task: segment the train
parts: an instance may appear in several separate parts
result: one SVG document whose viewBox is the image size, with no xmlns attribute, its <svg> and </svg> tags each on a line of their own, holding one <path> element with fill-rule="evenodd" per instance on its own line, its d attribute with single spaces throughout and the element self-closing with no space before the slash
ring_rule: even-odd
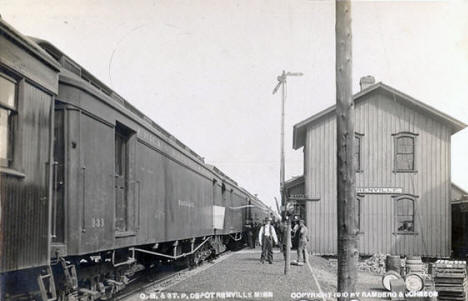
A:
<svg viewBox="0 0 468 301">
<path fill-rule="evenodd" d="M 266 217 L 274 214 L 270 208 L 215 166 L 207 164 L 203 158 L 153 121 L 55 46 L 47 41 L 23 35 L 0 18 L 0 300 L 108 300 L 128 283 L 130 277 L 140 270 L 153 266 L 158 262 L 184 262 L 195 265 L 212 256 L 243 243 L 247 224 L 261 221 Z"/>
</svg>

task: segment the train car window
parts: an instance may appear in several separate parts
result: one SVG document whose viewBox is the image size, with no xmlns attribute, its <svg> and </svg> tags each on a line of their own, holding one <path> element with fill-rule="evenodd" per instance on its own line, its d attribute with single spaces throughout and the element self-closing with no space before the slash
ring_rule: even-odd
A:
<svg viewBox="0 0 468 301">
<path fill-rule="evenodd" d="M 5 167 L 9 167 L 13 159 L 13 151 L 14 127 L 13 118 L 16 113 L 16 82 L 12 79 L 0 73 L 0 166 Z"/>
<path fill-rule="evenodd" d="M 125 170 L 127 158 L 127 141 L 126 137 L 117 131 L 116 130 L 115 137 L 115 171 L 116 175 L 121 176 L 125 175 Z"/>
<path fill-rule="evenodd" d="M 226 204 L 226 187 L 224 183 L 222 183 L 221 188 L 221 192 L 223 204 Z"/>
</svg>

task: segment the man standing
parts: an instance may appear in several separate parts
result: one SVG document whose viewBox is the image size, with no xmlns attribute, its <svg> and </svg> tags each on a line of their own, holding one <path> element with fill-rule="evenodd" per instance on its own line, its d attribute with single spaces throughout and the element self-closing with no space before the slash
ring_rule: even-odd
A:
<svg viewBox="0 0 468 301">
<path fill-rule="evenodd" d="M 277 235 L 274 228 L 271 224 L 271 218 L 265 218 L 265 223 L 260 229 L 258 238 L 262 251 L 260 261 L 263 265 L 265 257 L 270 264 L 274 263 L 273 262 L 273 245 L 278 243 Z"/>
<path fill-rule="evenodd" d="M 298 233 L 299 225 L 299 221 L 298 216 L 294 216 L 291 227 L 292 231 L 292 237 L 291 235 L 292 241 L 292 245 L 291 243 L 292 248 L 297 250 L 298 246 L 299 236 L 298 238 L 299 231 Z"/>
<path fill-rule="evenodd" d="M 301 262 L 301 257 L 303 258 L 303 262 L 307 263 L 308 259 L 307 255 L 308 232 L 308 228 L 305 225 L 304 220 L 299 220 L 299 225 L 296 231 L 296 234 L 298 238 L 297 257 L 297 265 L 304 265 Z"/>
<path fill-rule="evenodd" d="M 252 221 L 250 220 L 248 220 L 246 226 L 245 225 L 247 232 L 248 244 L 249 248 L 253 249 L 255 248 L 254 233 L 254 226 Z"/>
</svg>

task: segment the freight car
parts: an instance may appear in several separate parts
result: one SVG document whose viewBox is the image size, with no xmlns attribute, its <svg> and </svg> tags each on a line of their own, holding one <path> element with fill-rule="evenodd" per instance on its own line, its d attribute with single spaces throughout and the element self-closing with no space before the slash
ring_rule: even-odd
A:
<svg viewBox="0 0 468 301">
<path fill-rule="evenodd" d="M 24 300 L 25 294 L 36 300 L 85 300 L 108 299 L 125 285 L 132 274 L 163 259 L 170 261 L 184 260 L 194 265 L 205 259 L 243 241 L 244 226 L 247 220 L 260 219 L 271 213 L 268 207 L 217 168 L 205 163 L 203 158 L 155 123 L 65 54 L 47 41 L 24 37 L 0 18 L 0 107 L 1 121 L 0 145 L 7 145 L 0 151 L 0 218 L 0 280 L 2 300 Z"/>
</svg>

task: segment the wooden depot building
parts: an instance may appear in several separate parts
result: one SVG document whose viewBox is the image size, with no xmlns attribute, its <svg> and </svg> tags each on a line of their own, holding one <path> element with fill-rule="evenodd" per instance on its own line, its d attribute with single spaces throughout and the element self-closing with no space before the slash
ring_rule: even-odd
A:
<svg viewBox="0 0 468 301">
<path fill-rule="evenodd" d="M 356 176 L 359 236 L 359 249 L 362 255 L 380 253 L 400 255 L 415 255 L 431 257 L 447 257 L 451 255 L 451 156 L 451 136 L 466 127 L 465 124 L 383 83 L 375 83 L 374 77 L 368 76 L 360 79 L 361 91 L 353 96 L 355 103 L 355 162 L 357 171 Z M 335 105 L 295 125 L 293 136 L 293 149 L 304 148 L 304 194 L 309 197 L 319 198 L 319 201 L 306 203 L 306 223 L 309 228 L 310 241 L 309 246 L 312 253 L 325 255 L 337 253 L 336 172 L 336 124 Z"/>
</svg>

